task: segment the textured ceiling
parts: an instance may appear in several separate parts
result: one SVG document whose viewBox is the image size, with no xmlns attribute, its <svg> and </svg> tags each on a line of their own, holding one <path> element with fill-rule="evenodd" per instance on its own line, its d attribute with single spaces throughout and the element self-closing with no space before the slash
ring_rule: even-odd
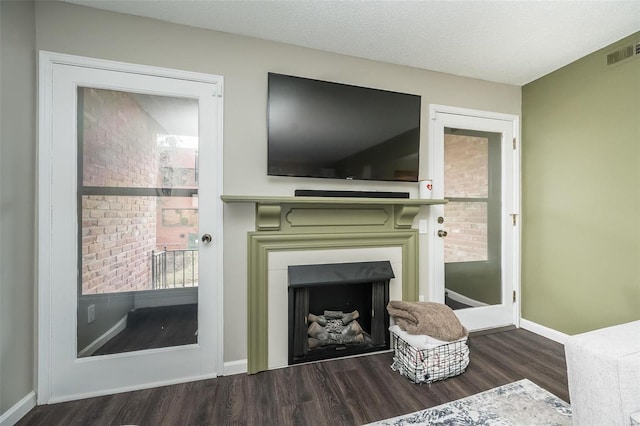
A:
<svg viewBox="0 0 640 426">
<path fill-rule="evenodd" d="M 130 0 L 67 0 L 73 3 L 198 27 L 254 37 L 354 56 L 508 84 L 524 85 L 611 43 L 640 30 L 640 0 L 610 0 L 588 1 L 573 0 L 523 1 L 297 1 Z"/>
</svg>

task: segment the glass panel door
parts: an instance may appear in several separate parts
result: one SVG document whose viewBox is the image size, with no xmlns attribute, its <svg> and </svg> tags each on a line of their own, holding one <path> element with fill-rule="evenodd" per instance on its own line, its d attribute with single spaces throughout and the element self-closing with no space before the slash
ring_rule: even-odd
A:
<svg viewBox="0 0 640 426">
<path fill-rule="evenodd" d="M 39 330 L 38 403 L 51 403 L 211 377 L 222 371 L 222 208 L 221 193 L 222 111 L 222 77 L 46 53 L 42 59 L 43 98 L 41 116 L 51 123 L 43 128 L 40 144 L 39 225 Z"/>
<path fill-rule="evenodd" d="M 517 227 L 511 223 L 511 214 L 517 211 L 517 152 L 512 146 L 515 118 L 503 115 L 456 109 L 461 113 L 433 112 L 431 149 L 434 198 L 446 198 L 448 204 L 429 206 L 433 232 L 430 238 L 433 282 L 432 300 L 449 305 L 469 331 L 514 324 L 517 316 L 517 305 L 511 297 L 518 284 L 517 268 L 519 252 Z"/>
<path fill-rule="evenodd" d="M 445 128 L 444 139 L 444 197 L 450 202 L 444 206 L 445 227 L 449 232 L 444 242 L 445 282 L 445 302 L 453 309 L 461 309 L 478 306 L 501 304 L 501 231 L 500 227 L 501 205 L 500 195 L 501 191 L 501 134 L 460 129 Z"/>
<path fill-rule="evenodd" d="M 77 348 L 79 356 L 101 355 L 197 343 L 198 281 L 198 143 L 198 100 L 78 86 L 78 183 L 80 270 L 77 321 Z"/>
</svg>

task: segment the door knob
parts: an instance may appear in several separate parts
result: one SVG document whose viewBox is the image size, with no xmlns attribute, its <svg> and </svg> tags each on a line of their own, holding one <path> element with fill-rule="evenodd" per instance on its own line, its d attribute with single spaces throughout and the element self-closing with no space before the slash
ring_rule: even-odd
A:
<svg viewBox="0 0 640 426">
<path fill-rule="evenodd" d="M 207 234 L 203 234 L 201 238 L 202 240 L 205 244 L 209 244 L 212 242 L 213 238 L 211 234 L 205 233 Z"/>
<path fill-rule="evenodd" d="M 448 235 L 447 231 L 443 230 L 438 230 L 437 235 L 442 238 L 447 236 Z"/>
</svg>

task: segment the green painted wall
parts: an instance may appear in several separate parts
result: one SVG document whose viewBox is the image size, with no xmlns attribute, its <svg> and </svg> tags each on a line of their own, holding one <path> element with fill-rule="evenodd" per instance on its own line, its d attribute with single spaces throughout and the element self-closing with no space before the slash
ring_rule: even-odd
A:
<svg viewBox="0 0 640 426">
<path fill-rule="evenodd" d="M 523 87 L 522 164 L 523 175 L 522 312 L 523 318 L 568 334 L 573 334 L 598 328 L 640 319 L 640 56 L 606 68 L 602 55 L 618 46 L 640 41 L 640 32 L 613 45 L 592 54 Z"/>
</svg>

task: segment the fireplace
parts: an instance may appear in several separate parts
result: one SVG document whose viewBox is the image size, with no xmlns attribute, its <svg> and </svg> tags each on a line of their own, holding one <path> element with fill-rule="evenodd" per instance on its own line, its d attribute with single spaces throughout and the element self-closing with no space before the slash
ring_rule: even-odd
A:
<svg viewBox="0 0 640 426">
<path fill-rule="evenodd" d="M 364 260 L 361 253 L 380 250 L 393 252 L 392 256 L 367 255 L 366 260 L 391 260 L 396 277 L 389 284 L 390 297 L 398 300 L 417 301 L 419 294 L 419 234 L 417 229 L 413 229 L 414 219 L 424 205 L 445 204 L 447 200 L 429 199 L 410 199 L 264 196 L 234 195 L 222 195 L 224 203 L 255 203 L 255 232 L 248 232 L 247 372 L 251 374 L 288 365 L 288 270 L 286 265 L 297 265 Z M 300 261 L 301 257 L 311 255 L 309 260 Z M 358 253 L 345 257 L 343 252 Z"/>
<path fill-rule="evenodd" d="M 289 283 L 288 290 L 288 365 L 306 362 L 342 357 L 389 349 L 389 318 L 386 312 L 386 306 L 389 300 L 389 280 L 395 277 L 389 260 L 372 262 L 342 263 L 288 266 Z"/>
</svg>

